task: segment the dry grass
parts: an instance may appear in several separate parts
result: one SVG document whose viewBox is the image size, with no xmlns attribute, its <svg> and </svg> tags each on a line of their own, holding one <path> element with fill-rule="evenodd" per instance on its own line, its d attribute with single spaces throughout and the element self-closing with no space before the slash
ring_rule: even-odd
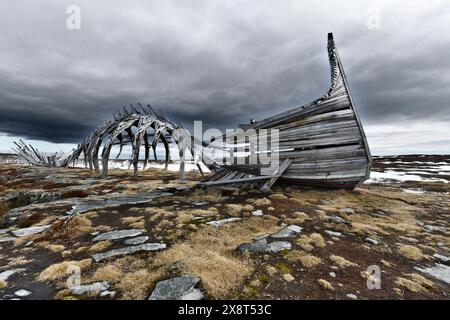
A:
<svg viewBox="0 0 450 320">
<path fill-rule="evenodd" d="M 287 200 L 288 198 L 287 196 L 281 193 L 276 193 L 269 195 L 268 198 L 275 200 Z"/>
<path fill-rule="evenodd" d="M 207 209 L 196 209 L 188 210 L 187 214 L 188 213 L 194 216 L 209 217 L 218 215 L 219 213 L 218 209 L 214 207 L 211 207 Z"/>
<path fill-rule="evenodd" d="M 321 234 L 315 233 L 313 233 L 309 235 L 309 237 L 312 243 L 318 248 L 322 248 L 326 246 L 326 244 L 324 239 Z"/>
<path fill-rule="evenodd" d="M 9 258 L 8 261 L 7 267 L 9 268 L 18 266 L 22 266 L 27 264 L 33 261 L 31 260 L 27 260 L 26 257 L 22 256 L 18 256 L 20 257 Z"/>
<path fill-rule="evenodd" d="M 5 281 L 1 280 L 0 281 L 0 289 L 6 288 L 7 287 L 7 283 Z"/>
<path fill-rule="evenodd" d="M 260 198 L 262 199 L 258 199 L 253 202 L 252 201 L 253 206 L 260 207 L 267 206 L 271 205 L 271 200 L 270 200 L 266 198 Z"/>
<path fill-rule="evenodd" d="M 108 241 L 99 241 L 88 249 L 89 252 L 94 253 L 103 251 L 109 248 L 113 243 L 114 242 Z"/>
<path fill-rule="evenodd" d="M 399 245 L 398 248 L 398 252 L 403 256 L 411 260 L 415 261 L 419 261 L 423 259 L 424 258 L 424 254 L 423 253 L 419 248 L 409 245 Z"/>
<path fill-rule="evenodd" d="M 335 290 L 331 283 L 323 279 L 320 279 L 316 282 L 318 282 L 319 286 L 326 290 L 334 291 Z"/>
<path fill-rule="evenodd" d="M 85 234 L 92 232 L 96 230 L 92 227 L 92 222 L 86 218 L 78 215 L 74 216 L 68 220 L 59 220 L 54 223 L 50 229 L 41 235 L 36 238 L 36 242 L 41 242 L 45 241 L 52 242 L 58 239 L 73 239 Z"/>
<path fill-rule="evenodd" d="M 121 222 L 122 224 L 131 225 L 138 222 L 142 221 L 144 218 L 143 216 L 139 217 L 135 217 L 129 216 L 131 217 L 127 217 L 121 218 Z"/>
<path fill-rule="evenodd" d="M 324 239 L 320 234 L 316 233 L 313 233 L 308 236 L 306 235 L 299 236 L 301 237 L 295 240 L 305 251 L 310 252 L 314 249 L 313 245 L 317 248 L 322 248 L 326 246 L 326 243 Z"/>
<path fill-rule="evenodd" d="M 72 266 L 78 267 L 82 270 L 90 267 L 92 263 L 92 259 L 86 259 L 79 261 L 66 261 L 49 266 L 38 275 L 37 280 L 42 282 L 52 280 L 59 280 L 64 278 L 68 276 L 68 268 Z"/>
<path fill-rule="evenodd" d="M 187 224 L 191 222 L 194 217 L 192 214 L 186 213 L 180 213 L 179 215 L 178 213 L 177 219 L 178 223 Z"/>
<path fill-rule="evenodd" d="M 246 242 L 250 242 L 255 235 L 262 232 L 276 232 L 280 229 L 275 224 L 274 220 L 270 218 L 252 218 L 237 224 L 231 224 L 218 228 L 207 226 L 192 234 L 182 243 L 177 243 L 167 250 L 157 254 L 154 260 L 156 265 L 161 265 L 167 267 L 176 262 L 180 262 L 184 273 L 187 274 L 192 274 L 200 277 L 208 293 L 215 298 L 224 298 L 229 296 L 232 292 L 240 287 L 248 276 L 252 273 L 254 266 L 248 255 L 236 255 L 234 251 L 239 244 Z"/>
<path fill-rule="evenodd" d="M 243 206 L 238 204 L 227 204 L 225 205 L 226 211 L 230 216 L 240 216 L 241 212 L 242 212 Z"/>
<path fill-rule="evenodd" d="M 395 282 L 396 284 L 405 288 L 409 291 L 413 293 L 428 293 L 428 289 L 432 288 L 434 284 L 433 283 L 433 282 L 427 279 L 420 275 L 416 274 L 405 274 L 409 278 L 397 277 Z"/>
<path fill-rule="evenodd" d="M 300 262 L 304 268 L 311 268 L 316 266 L 322 263 L 322 261 L 319 257 L 299 251 L 291 251 L 286 255 L 286 259 L 289 261 L 296 262 Z"/>
<path fill-rule="evenodd" d="M 50 244 L 46 246 L 46 250 L 47 249 L 53 252 L 58 253 L 56 252 L 61 252 L 65 250 L 65 246 L 64 245 L 60 245 Z"/>
<path fill-rule="evenodd" d="M 290 218 L 286 219 L 286 223 L 291 224 L 302 224 L 306 221 L 308 220 L 312 220 L 306 213 L 302 212 L 293 212 L 294 218 Z"/>
<path fill-rule="evenodd" d="M 125 274 L 115 287 L 122 292 L 122 299 L 129 300 L 143 300 L 148 298 L 150 290 L 155 284 L 156 282 L 163 274 L 161 271 L 149 271 L 146 269 L 142 269 L 137 271 Z"/>
<path fill-rule="evenodd" d="M 393 267 L 396 265 L 388 261 L 382 259 L 381 262 L 384 266 L 389 267 Z"/>
<path fill-rule="evenodd" d="M 123 273 L 120 267 L 112 263 L 99 268 L 95 271 L 90 280 L 90 282 L 107 281 L 112 284 L 114 284 L 120 282 L 123 277 Z"/>
<path fill-rule="evenodd" d="M 358 264 L 352 262 L 340 256 L 332 255 L 330 256 L 330 260 L 331 260 L 340 267 L 342 268 L 351 267 L 358 267 Z"/>
</svg>

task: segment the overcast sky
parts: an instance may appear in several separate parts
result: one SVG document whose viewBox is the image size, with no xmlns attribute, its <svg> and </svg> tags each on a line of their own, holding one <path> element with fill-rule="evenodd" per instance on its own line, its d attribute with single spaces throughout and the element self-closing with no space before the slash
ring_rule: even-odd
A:
<svg viewBox="0 0 450 320">
<path fill-rule="evenodd" d="M 141 102 L 162 110 L 169 118 L 182 121 L 187 127 L 194 120 L 204 120 L 204 127 L 231 128 L 252 118 L 259 119 L 309 102 L 320 96 L 328 89 L 330 78 L 326 45 L 327 32 L 333 32 L 373 154 L 430 153 L 450 153 L 450 2 L 429 0 L 401 1 L 330 1 L 238 0 L 234 1 L 192 0 L 167 1 L 57 0 L 2 0 L 0 6 L 0 152 L 8 150 L 16 137 L 32 141 L 44 150 L 67 150 L 84 138 L 95 126 L 107 119 L 120 106 Z M 81 10 L 81 29 L 69 30 L 66 24 L 69 15 L 66 11 L 69 5 L 78 5 Z"/>
</svg>

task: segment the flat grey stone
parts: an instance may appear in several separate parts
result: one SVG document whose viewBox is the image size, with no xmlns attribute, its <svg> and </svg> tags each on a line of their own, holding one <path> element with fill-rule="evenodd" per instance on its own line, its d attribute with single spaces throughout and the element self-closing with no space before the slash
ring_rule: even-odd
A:
<svg viewBox="0 0 450 320">
<path fill-rule="evenodd" d="M 328 217 L 328 219 L 334 222 L 339 223 L 345 224 L 347 225 L 351 225 L 351 222 L 347 221 L 344 219 L 338 216 L 330 216 L 332 217 Z"/>
<path fill-rule="evenodd" d="M 259 209 L 252 212 L 253 217 L 254 216 L 263 216 L 263 211 Z"/>
<path fill-rule="evenodd" d="M 280 239 L 289 238 L 293 236 L 295 232 L 289 229 L 289 227 L 287 227 L 276 233 L 271 235 L 271 238 Z"/>
<path fill-rule="evenodd" d="M 348 298 L 353 300 L 357 300 L 357 296 L 353 294 L 347 294 L 346 297 L 348 297 Z"/>
<path fill-rule="evenodd" d="M 29 241 L 23 246 L 28 247 L 32 245 L 33 245 L 34 241 L 32 240 L 30 241 Z"/>
<path fill-rule="evenodd" d="M 426 268 L 414 267 L 416 270 L 429 275 L 435 278 L 445 282 L 450 285 L 450 267 L 442 264 L 437 264 L 433 267 Z"/>
<path fill-rule="evenodd" d="M 108 296 L 112 298 L 116 295 L 116 291 L 112 291 L 106 290 L 107 291 L 103 291 L 100 293 L 100 297 L 104 297 Z"/>
<path fill-rule="evenodd" d="M 209 202 L 205 201 L 203 202 L 194 202 L 193 205 L 197 206 L 201 206 L 209 204 Z"/>
<path fill-rule="evenodd" d="M 0 273 L 0 281 L 7 281 L 9 277 L 18 272 L 20 270 L 16 269 L 11 269 L 13 270 L 8 270 Z"/>
<path fill-rule="evenodd" d="M 355 210 L 351 208 L 343 208 L 338 210 L 340 211 L 338 212 L 349 214 L 354 214 L 355 212 Z"/>
<path fill-rule="evenodd" d="M 78 295 L 80 295 L 88 293 L 94 293 L 103 291 L 109 289 L 110 286 L 108 282 L 104 281 L 100 282 L 98 282 L 90 284 L 84 285 L 80 285 L 74 286 L 70 288 L 73 294 Z"/>
<path fill-rule="evenodd" d="M 32 294 L 33 293 L 29 291 L 24 289 L 20 289 L 22 290 L 19 290 L 14 293 L 16 297 L 17 296 L 20 297 L 24 297 L 28 296 Z"/>
<path fill-rule="evenodd" d="M 200 279 L 194 276 L 188 275 L 184 275 L 182 276 L 158 282 L 148 300 L 200 300 L 204 298 L 204 296 L 201 290 L 194 288 L 200 283 Z"/>
<path fill-rule="evenodd" d="M 126 230 L 119 230 L 103 233 L 95 237 L 93 240 L 94 241 L 114 240 L 132 237 L 135 237 L 145 232 L 147 230 L 143 229 L 130 229 Z"/>
<path fill-rule="evenodd" d="M 371 238 L 367 238 L 366 237 L 365 242 L 369 243 L 373 245 L 378 245 L 379 243 L 380 242 L 376 240 Z"/>
<path fill-rule="evenodd" d="M 292 249 L 292 245 L 290 242 L 284 241 L 277 241 L 268 244 L 268 248 L 270 252 L 274 252 L 274 253 L 285 250 L 290 250 Z"/>
<path fill-rule="evenodd" d="M 206 223 L 206 224 L 211 225 L 215 227 L 219 227 L 225 224 L 241 220 L 241 218 L 227 218 L 229 219 L 225 219 L 216 221 L 211 221 Z"/>
<path fill-rule="evenodd" d="M 436 253 L 435 255 L 434 253 L 433 257 L 434 257 L 442 262 L 447 263 L 445 262 L 450 262 L 450 257 L 439 254 Z"/>
<path fill-rule="evenodd" d="M 40 226 L 25 228 L 11 231 L 12 234 L 17 237 L 23 237 L 32 235 L 44 232 L 45 231 L 50 228 L 50 225 L 43 225 L 45 226 Z"/>
<path fill-rule="evenodd" d="M 286 228 L 296 233 L 300 233 L 303 229 L 302 227 L 295 225 L 291 225 Z"/>
<path fill-rule="evenodd" d="M 445 227 L 429 225 L 425 225 L 425 230 L 426 228 L 428 232 L 432 232 L 436 231 L 441 232 L 445 232 L 446 230 L 446 228 Z"/>
<path fill-rule="evenodd" d="M 117 256 L 119 256 L 131 254 L 136 252 L 145 251 L 156 251 L 161 250 L 166 248 L 166 244 L 156 243 L 145 243 L 147 244 L 142 244 L 135 246 L 131 246 L 123 248 L 112 250 L 102 253 L 93 254 L 92 257 L 93 258 L 95 262 L 99 262 L 105 259 Z"/>
<path fill-rule="evenodd" d="M 266 238 L 261 238 L 263 239 L 258 240 L 251 244 L 247 243 L 242 244 L 237 247 L 237 250 L 243 252 L 247 251 L 257 253 L 261 253 L 269 251 L 268 247 L 268 243 Z"/>
<path fill-rule="evenodd" d="M 11 242 L 16 240 L 16 238 L 14 237 L 0 237 L 0 243 Z"/>
<path fill-rule="evenodd" d="M 140 237 L 139 237 L 128 239 L 124 241 L 124 244 L 129 245 L 136 245 L 141 244 L 147 241 L 150 238 L 147 236 L 142 236 Z"/>
<path fill-rule="evenodd" d="M 339 232 L 328 230 L 323 231 L 328 235 L 330 236 L 339 237 L 343 237 L 343 234 L 340 232 Z"/>
</svg>

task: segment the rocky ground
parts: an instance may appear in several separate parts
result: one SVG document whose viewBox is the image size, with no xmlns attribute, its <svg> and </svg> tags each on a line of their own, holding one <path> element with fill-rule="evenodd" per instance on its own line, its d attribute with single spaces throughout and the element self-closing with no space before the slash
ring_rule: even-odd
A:
<svg viewBox="0 0 450 320">
<path fill-rule="evenodd" d="M 34 168 L 8 164 L 0 165 L 0 299 L 165 299 L 169 298 L 212 299 L 450 299 L 450 156 L 401 156 L 376 158 L 371 180 L 354 191 L 328 190 L 276 186 L 268 193 L 239 190 L 206 190 L 189 188 L 202 178 L 199 173 L 189 173 L 187 182 L 179 182 L 177 172 L 149 169 L 134 180 L 129 171 L 114 169 L 106 180 L 86 170 L 77 168 L 59 169 Z"/>
</svg>

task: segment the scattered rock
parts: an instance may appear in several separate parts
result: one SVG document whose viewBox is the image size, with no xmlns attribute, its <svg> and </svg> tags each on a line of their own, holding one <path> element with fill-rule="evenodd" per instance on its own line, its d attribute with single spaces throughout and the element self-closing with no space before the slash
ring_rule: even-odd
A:
<svg viewBox="0 0 450 320">
<path fill-rule="evenodd" d="M 426 268 L 414 267 L 416 270 L 429 275 L 435 278 L 445 282 L 450 285 L 450 267 L 442 264 L 437 264 L 433 267 Z"/>
<path fill-rule="evenodd" d="M 339 232 L 328 230 L 323 231 L 328 235 L 334 237 L 343 237 L 343 234 L 340 232 Z"/>
<path fill-rule="evenodd" d="M 283 277 L 285 281 L 290 282 L 294 281 L 296 279 L 290 274 L 283 274 Z"/>
<path fill-rule="evenodd" d="M 208 204 L 210 203 L 206 201 L 204 202 L 194 202 L 193 205 L 198 206 L 203 206 Z"/>
<path fill-rule="evenodd" d="M 336 273 L 334 272 L 330 272 L 329 274 L 332 278 L 336 278 Z"/>
<path fill-rule="evenodd" d="M 17 237 L 23 237 L 32 235 L 44 232 L 45 231 L 50 228 L 50 225 L 43 225 L 45 226 L 40 226 L 25 228 L 11 231 L 12 234 Z"/>
<path fill-rule="evenodd" d="M 303 228 L 296 225 L 291 225 L 286 228 L 296 233 L 300 233 L 303 229 Z"/>
<path fill-rule="evenodd" d="M 0 237 L 0 243 L 11 242 L 16 240 L 16 238 L 12 237 Z"/>
<path fill-rule="evenodd" d="M 103 291 L 100 293 L 100 297 L 104 297 L 109 296 L 111 298 L 112 298 L 116 295 L 116 291 L 112 291 L 106 290 L 107 291 Z"/>
<path fill-rule="evenodd" d="M 140 245 L 127 247 L 118 249 L 112 250 L 102 253 L 93 254 L 92 257 L 97 263 L 105 259 L 113 257 L 118 256 L 126 255 L 141 251 L 155 251 L 162 250 L 166 248 L 166 244 L 160 243 L 149 243 L 145 244 Z"/>
<path fill-rule="evenodd" d="M 20 270 L 18 269 L 14 269 L 12 270 L 8 270 L 0 273 L 0 281 L 7 281 L 9 277 L 18 272 Z"/>
<path fill-rule="evenodd" d="M 150 238 L 147 236 L 140 236 L 142 237 L 131 238 L 133 239 L 128 239 L 124 241 L 124 244 L 129 245 L 136 245 L 141 244 L 147 241 Z"/>
<path fill-rule="evenodd" d="M 147 230 L 143 229 L 131 229 L 127 230 L 119 230 L 107 232 L 99 235 L 94 238 L 93 241 L 94 241 L 115 240 L 124 238 L 135 237 L 145 232 Z"/>
<path fill-rule="evenodd" d="M 248 252 L 260 253 L 267 252 L 268 250 L 268 243 L 266 238 L 261 238 L 263 239 L 258 240 L 252 244 L 246 243 L 242 244 L 237 247 L 237 250 L 243 252 L 250 251 Z"/>
<path fill-rule="evenodd" d="M 211 221 L 206 223 L 206 224 L 211 225 L 215 227 L 219 227 L 227 223 L 233 222 L 241 220 L 241 218 L 227 218 L 229 219 L 225 219 L 216 221 Z"/>
<path fill-rule="evenodd" d="M 80 285 L 74 286 L 70 288 L 73 294 L 78 295 L 80 295 L 88 293 L 99 293 L 102 291 L 109 289 L 110 286 L 108 282 L 104 281 L 100 282 L 98 282 L 86 285 Z"/>
<path fill-rule="evenodd" d="M 351 222 L 347 221 L 344 219 L 338 216 L 331 216 L 327 218 L 332 221 L 337 223 L 341 223 L 347 225 L 351 225 Z"/>
<path fill-rule="evenodd" d="M 354 214 L 355 212 L 355 210 L 351 208 L 343 208 L 338 210 L 340 211 L 338 212 L 349 214 Z"/>
<path fill-rule="evenodd" d="M 272 242 L 268 244 L 268 248 L 270 251 L 275 253 L 278 252 L 285 250 L 290 250 L 292 249 L 292 245 L 290 242 L 284 241 L 275 241 L 277 242 Z"/>
<path fill-rule="evenodd" d="M 450 262 L 450 257 L 439 254 L 437 254 L 437 253 L 433 255 L 433 257 L 439 260 L 444 263 Z"/>
<path fill-rule="evenodd" d="M 379 244 L 379 241 L 376 240 L 371 238 L 366 238 L 365 241 L 366 242 L 370 244 L 375 245 L 375 246 Z"/>
<path fill-rule="evenodd" d="M 347 294 L 346 297 L 348 297 L 348 298 L 353 300 L 357 300 L 357 296 L 353 294 Z"/>
<path fill-rule="evenodd" d="M 20 297 L 24 297 L 28 296 L 32 294 L 33 293 L 29 291 L 24 289 L 20 289 L 22 290 L 19 290 L 14 293 L 16 297 L 17 296 Z"/>
<path fill-rule="evenodd" d="M 425 229 L 429 232 L 433 232 L 436 231 L 441 232 L 445 232 L 446 230 L 446 228 L 445 227 L 429 225 L 425 225 Z"/>
<path fill-rule="evenodd" d="M 278 232 L 278 233 L 271 235 L 272 238 L 279 239 L 288 238 L 293 236 L 294 234 L 299 233 L 301 232 L 303 228 L 300 227 L 295 225 L 290 225 Z"/>
<path fill-rule="evenodd" d="M 199 285 L 200 279 L 194 276 L 186 275 L 158 282 L 148 300 L 200 300 L 204 298 L 204 296 L 201 290 L 195 287 Z"/>
<path fill-rule="evenodd" d="M 259 209 L 252 212 L 253 217 L 254 216 L 263 216 L 263 211 Z"/>
</svg>

